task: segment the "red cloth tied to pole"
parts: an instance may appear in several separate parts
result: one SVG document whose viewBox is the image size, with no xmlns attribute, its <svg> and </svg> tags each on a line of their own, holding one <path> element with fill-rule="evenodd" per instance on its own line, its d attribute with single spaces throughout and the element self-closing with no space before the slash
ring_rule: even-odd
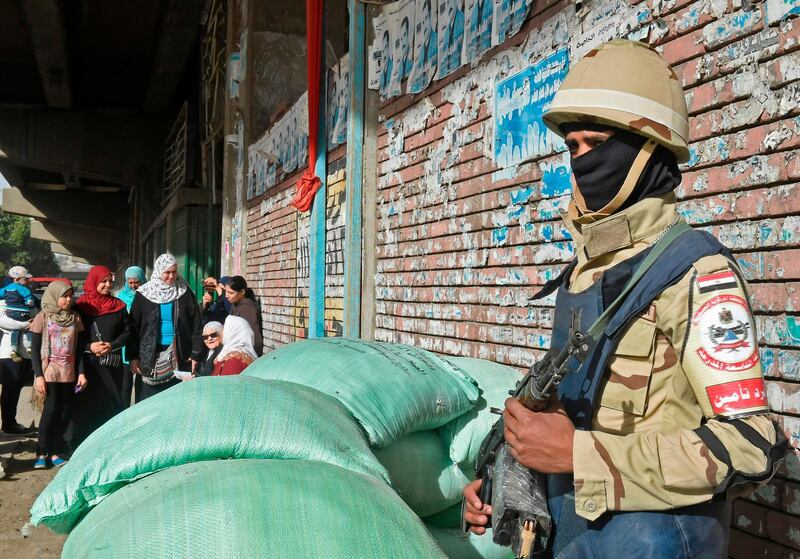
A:
<svg viewBox="0 0 800 559">
<path fill-rule="evenodd" d="M 320 122 L 319 116 L 321 95 L 322 69 L 322 52 L 323 16 L 324 0 L 306 0 L 307 35 L 308 120 L 309 124 L 308 144 L 308 167 L 304 172 L 297 185 L 297 189 L 292 205 L 302 212 L 309 211 L 316 193 L 321 186 L 321 179 L 315 175 Z"/>
</svg>

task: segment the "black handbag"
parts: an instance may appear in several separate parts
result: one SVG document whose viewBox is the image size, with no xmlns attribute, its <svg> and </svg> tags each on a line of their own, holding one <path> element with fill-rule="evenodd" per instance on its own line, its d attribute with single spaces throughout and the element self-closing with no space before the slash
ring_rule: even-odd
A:
<svg viewBox="0 0 800 559">
<path fill-rule="evenodd" d="M 122 359 L 120 350 L 117 349 L 98 357 L 97 358 L 99 365 L 109 367 L 118 367 L 122 366 Z M 97 338 L 96 342 L 101 342 L 103 341 L 98 327 L 96 322 L 92 325 Z"/>
</svg>

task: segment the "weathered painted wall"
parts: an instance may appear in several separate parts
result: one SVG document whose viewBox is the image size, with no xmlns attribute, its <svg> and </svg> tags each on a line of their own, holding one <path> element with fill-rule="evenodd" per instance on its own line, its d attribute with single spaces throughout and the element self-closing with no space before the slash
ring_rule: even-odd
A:
<svg viewBox="0 0 800 559">
<path fill-rule="evenodd" d="M 310 261 L 309 254 L 310 213 L 300 213 L 290 205 L 300 173 L 296 173 L 263 194 L 250 200 L 247 207 L 248 237 L 246 245 L 247 279 L 261 302 L 265 351 L 308 337 Z M 325 336 L 342 336 L 342 284 L 344 218 L 345 174 L 343 169 L 345 148 L 340 146 L 329 155 L 329 173 L 326 184 L 327 188 L 326 215 L 327 228 L 326 237 Z"/>
<path fill-rule="evenodd" d="M 631 5 L 624 2 L 587 2 L 578 16 L 567 2 L 535 2 L 532 18 L 520 34 L 486 54 L 479 64 L 463 68 L 419 95 L 398 98 L 382 106 L 379 142 L 378 240 L 376 339 L 406 343 L 445 353 L 485 358 L 525 368 L 549 345 L 553 300 L 536 303 L 528 300 L 538 286 L 553 277 L 574 252 L 557 215 L 570 191 L 568 158 L 553 145 L 540 145 L 539 156 L 508 168 L 499 167 L 494 156 L 495 84 L 567 46 L 571 62 L 603 39 L 627 35 L 657 44 L 684 84 L 691 115 L 692 156 L 679 189 L 680 211 L 692 225 L 710 230 L 735 252 L 751 284 L 771 404 L 794 448 L 778 478 L 752 498 L 736 503 L 731 551 L 733 557 L 796 557 L 800 552 L 800 334 L 800 200 L 798 184 L 800 177 L 800 21 L 788 17 L 800 11 L 798 0 L 770 0 L 763 4 L 728 0 L 649 0 Z"/>
</svg>

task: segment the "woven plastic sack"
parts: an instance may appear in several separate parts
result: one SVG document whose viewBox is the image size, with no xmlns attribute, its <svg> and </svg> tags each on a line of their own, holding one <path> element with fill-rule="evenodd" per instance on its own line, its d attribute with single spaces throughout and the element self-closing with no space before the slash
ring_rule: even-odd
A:
<svg viewBox="0 0 800 559">
<path fill-rule="evenodd" d="M 437 513 L 461 501 L 463 487 L 471 480 L 453 463 L 443 449 L 440 438 L 435 431 L 422 431 L 402 437 L 386 449 L 374 450 L 375 455 L 389 473 L 393 487 L 401 497 L 418 516 L 424 517 Z"/>
<path fill-rule="evenodd" d="M 187 464 L 156 473 L 121 489 L 97 506 L 80 522 L 67 539 L 62 559 L 112 558 L 117 559 L 157 558 L 161 559 L 202 557 L 234 559 L 281 559 L 311 557 L 331 559 L 351 559 L 356 558 L 439 559 L 446 558 L 422 523 L 385 483 L 374 478 L 321 462 L 260 460 L 232 460 Z"/>
<path fill-rule="evenodd" d="M 499 546 L 492 541 L 492 533 L 491 529 L 481 536 L 477 536 L 473 534 L 466 534 L 459 529 L 442 529 L 429 526 L 429 531 L 449 558 L 454 559 L 514 559 L 512 548 Z"/>
<path fill-rule="evenodd" d="M 56 532 L 65 533 L 92 507 L 122 486 L 151 473 L 184 463 L 227 458 L 263 458 L 315 460 L 330 463 L 388 481 L 388 475 L 372 454 L 358 425 L 338 401 L 315 390 L 291 383 L 233 376 L 229 377 L 205 377 L 188 381 L 145 400 L 119 414 L 96 431 L 82 444 L 35 501 L 31 510 L 33 524 L 44 524 Z"/>
<path fill-rule="evenodd" d="M 462 504 L 460 502 L 452 506 L 437 513 L 422 518 L 426 525 L 430 527 L 441 528 L 458 528 L 461 526 L 462 512 Z"/>
<path fill-rule="evenodd" d="M 464 467 L 473 467 L 478 456 L 481 443 L 499 417 L 488 410 L 493 407 L 502 409 L 510 391 L 523 376 L 513 368 L 485 360 L 465 357 L 446 357 L 452 362 L 476 380 L 481 391 L 481 396 L 472 410 L 448 423 L 439 429 L 445 448 L 449 448 L 450 459 Z"/>
<path fill-rule="evenodd" d="M 372 445 L 382 449 L 407 433 L 436 428 L 461 415 L 473 407 L 478 397 L 478 390 L 473 380 L 458 367 L 431 352 L 405 345 L 336 338 L 303 341 L 285 346 L 269 353 L 250 365 L 243 374 L 260 378 L 287 380 L 315 388 L 339 399 L 353 414 L 365 430 Z"/>
</svg>

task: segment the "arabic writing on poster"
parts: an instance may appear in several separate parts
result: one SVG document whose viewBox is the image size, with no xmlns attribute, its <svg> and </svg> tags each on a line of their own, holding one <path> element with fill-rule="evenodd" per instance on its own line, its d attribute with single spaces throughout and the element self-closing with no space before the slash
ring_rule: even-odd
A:
<svg viewBox="0 0 800 559">
<path fill-rule="evenodd" d="M 717 414 L 724 414 L 752 408 L 767 408 L 767 403 L 765 387 L 762 377 L 745 380 L 725 383 L 708 387 L 706 389 L 713 411 Z"/>
<path fill-rule="evenodd" d="M 493 155 L 497 166 L 508 167 L 532 158 L 549 153 L 555 149 L 562 149 L 563 141 L 546 127 L 542 120 L 542 116 L 565 77 L 569 66 L 568 49 L 561 49 L 525 70 L 496 84 L 494 117 L 495 121 L 495 135 Z"/>
</svg>

